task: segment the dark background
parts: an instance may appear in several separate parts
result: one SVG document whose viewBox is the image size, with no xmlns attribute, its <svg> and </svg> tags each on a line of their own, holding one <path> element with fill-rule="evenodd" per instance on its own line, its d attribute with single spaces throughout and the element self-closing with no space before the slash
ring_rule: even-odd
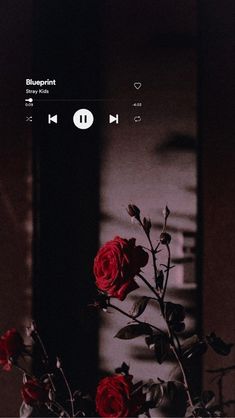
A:
<svg viewBox="0 0 235 418">
<path fill-rule="evenodd" d="M 102 93 L 102 19 L 108 17 L 102 12 L 105 2 L 84 0 L 75 5 L 73 1 L 58 6 L 58 1 L 26 1 L 21 4 L 15 1 L 2 1 L 1 6 L 1 52 L 1 128 L 0 147 L 1 169 L 1 226 L 0 232 L 1 254 L 1 332 L 15 325 L 21 330 L 32 315 L 39 322 L 50 352 L 59 351 L 70 373 L 71 379 L 76 386 L 82 381 L 85 386 L 94 386 L 97 373 L 97 329 L 96 316 L 86 308 L 93 294 L 90 266 L 98 244 L 99 172 L 99 126 L 94 127 L 77 141 L 77 134 L 64 123 L 61 129 L 48 132 L 41 122 L 31 128 L 25 124 L 24 87 L 25 77 L 39 78 L 50 77 L 58 79 L 58 94 L 62 96 L 83 95 L 90 97 Z M 202 308 L 202 331 L 209 332 L 213 327 L 225 339 L 234 341 L 234 252 L 235 238 L 234 163 L 235 159 L 234 130 L 234 3 L 207 0 L 196 2 L 159 2 L 159 42 L 193 43 L 192 14 L 198 13 L 199 37 L 197 43 L 199 54 L 198 100 L 199 130 L 199 196 L 199 275 L 201 292 L 198 300 L 199 312 Z M 14 375 L 1 372 L 0 416 L 16 416 L 20 399 L 18 393 L 20 382 Z M 24 225 L 26 214 L 32 208 L 26 179 L 33 170 L 33 201 L 34 225 L 33 270 L 32 280 L 25 262 L 30 250 Z M 218 365 L 218 356 L 206 356 L 203 370 Z M 126 7 L 130 18 L 141 13 L 142 1 L 136 1 L 134 9 Z M 232 375 L 226 381 L 226 397 L 233 396 L 234 379 Z M 174 27 L 174 19 L 170 20 L 167 6 L 172 10 L 171 16 L 178 15 L 178 26 Z M 235 364 L 234 353 L 229 359 L 223 360 L 222 365 Z M 141 17 L 143 27 L 148 24 L 148 12 Z M 204 373 L 205 387 L 209 387 L 208 376 Z M 121 30 L 124 39 L 132 39 L 125 36 L 126 25 Z M 149 13 L 156 2 L 149 1 Z M 117 24 L 122 23 L 122 16 L 117 15 Z M 40 122 L 41 115 L 34 114 L 35 119 Z M 132 45 L 127 41 L 124 48 L 128 48 Z M 95 110 L 99 113 L 99 107 L 95 104 Z M 69 136 L 71 145 L 65 140 Z M 84 50 L 84 43 L 90 46 Z"/>
</svg>

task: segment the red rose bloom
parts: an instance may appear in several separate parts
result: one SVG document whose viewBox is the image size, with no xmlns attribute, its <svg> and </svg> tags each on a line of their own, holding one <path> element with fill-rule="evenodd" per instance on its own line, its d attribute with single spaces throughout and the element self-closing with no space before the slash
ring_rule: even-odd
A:
<svg viewBox="0 0 235 418">
<path fill-rule="evenodd" d="M 24 343 L 22 338 L 20 334 L 14 328 L 12 329 L 7 331 L 0 339 L 0 363 L 3 367 L 3 369 L 8 371 L 12 368 L 12 363 L 11 359 L 16 359 L 24 350 Z"/>
<path fill-rule="evenodd" d="M 115 418 L 122 417 L 132 417 L 137 416 L 144 399 L 142 393 L 139 391 L 133 393 L 134 389 L 134 385 L 132 383 L 132 376 L 120 375 L 116 375 L 104 378 L 100 382 L 97 389 L 96 398 L 96 407 L 98 414 L 102 417 L 111 417 Z"/>
<path fill-rule="evenodd" d="M 23 386 L 21 391 L 22 397 L 25 403 L 31 406 L 33 406 L 39 403 L 46 403 L 48 400 L 48 389 L 45 384 L 42 383 L 36 379 L 29 379 Z"/>
<path fill-rule="evenodd" d="M 147 264 L 148 260 L 148 255 L 141 246 L 136 246 L 134 238 L 127 240 L 117 236 L 113 240 L 108 242 L 101 247 L 96 256 L 94 262 L 94 273 L 96 280 L 96 284 L 98 288 L 109 296 L 124 300 L 128 293 L 129 293 L 139 287 L 134 280 L 135 275 L 139 273 L 141 268 Z"/>
</svg>

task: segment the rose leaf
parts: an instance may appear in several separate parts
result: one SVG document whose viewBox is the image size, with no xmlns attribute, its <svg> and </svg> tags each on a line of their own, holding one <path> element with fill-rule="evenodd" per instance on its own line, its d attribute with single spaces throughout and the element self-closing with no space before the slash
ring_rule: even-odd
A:
<svg viewBox="0 0 235 418">
<path fill-rule="evenodd" d="M 147 306 L 149 301 L 152 298 L 145 296 L 143 296 L 135 302 L 133 306 L 131 311 L 131 315 L 135 318 L 139 317 L 145 310 Z"/>
<path fill-rule="evenodd" d="M 226 356 L 231 353 L 231 348 L 232 348 L 234 344 L 230 343 L 225 343 L 219 336 L 218 338 L 214 332 L 207 336 L 206 338 L 208 343 L 216 353 L 221 355 Z"/>
<path fill-rule="evenodd" d="M 132 339 L 138 337 L 142 335 L 151 335 L 152 333 L 152 328 L 147 324 L 142 323 L 140 324 L 134 324 L 128 325 L 118 331 L 118 333 L 114 336 L 115 338 L 124 339 Z"/>
</svg>

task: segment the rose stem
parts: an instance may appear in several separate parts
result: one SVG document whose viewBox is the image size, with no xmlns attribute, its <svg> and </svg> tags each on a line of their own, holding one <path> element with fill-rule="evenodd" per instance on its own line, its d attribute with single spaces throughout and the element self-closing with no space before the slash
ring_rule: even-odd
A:
<svg viewBox="0 0 235 418">
<path fill-rule="evenodd" d="M 57 402 L 55 401 L 50 402 L 60 411 L 60 412 L 59 416 L 57 411 L 57 415 L 55 409 L 52 408 L 51 404 L 46 405 L 48 409 L 52 411 L 52 412 L 56 414 L 56 416 L 60 417 L 62 416 L 61 413 L 65 413 L 67 418 L 70 418 L 70 414 Z"/>
<path fill-rule="evenodd" d="M 47 364 L 49 360 L 49 357 L 47 353 L 46 349 L 40 336 L 40 335 L 36 329 L 33 334 L 35 337 L 36 335 L 36 338 L 38 341 L 41 347 L 44 357 L 44 360 Z"/>
<path fill-rule="evenodd" d="M 178 363 L 180 367 L 184 382 L 185 389 L 187 394 L 189 403 L 192 409 L 193 408 L 194 408 L 188 383 L 186 375 L 183 364 L 181 360 L 178 355 L 177 351 L 175 347 L 174 343 L 173 341 L 173 345 L 172 350 Z"/>
<path fill-rule="evenodd" d="M 170 269 L 171 256 L 169 244 L 166 244 L 168 254 L 168 258 L 166 272 L 166 278 L 164 286 L 164 288 L 162 296 L 162 300 L 164 301 L 165 294 L 167 289 L 168 282 Z"/>
<path fill-rule="evenodd" d="M 149 323 L 140 321 L 130 314 L 129 314 L 118 307 L 109 302 L 108 305 L 110 307 L 116 310 L 122 314 L 126 316 L 131 319 L 137 323 L 141 324 L 148 325 L 153 328 L 157 330 L 158 332 L 162 333 L 164 332 L 155 326 Z"/>
<path fill-rule="evenodd" d="M 158 297 L 158 301 L 160 306 L 161 312 L 167 326 L 168 331 L 172 344 L 172 350 L 181 370 L 182 375 L 184 382 L 184 384 L 188 398 L 189 404 L 193 409 L 193 404 L 186 375 L 183 364 L 177 352 L 177 347 L 176 349 L 174 338 L 176 339 L 179 347 L 179 351 L 181 355 L 181 349 L 179 341 L 177 336 L 172 332 L 167 320 L 165 316 L 164 307 L 164 299 L 168 283 L 169 274 L 170 268 L 171 255 L 170 248 L 168 244 L 166 244 L 167 248 L 168 256 L 167 267 L 166 278 L 163 293 L 161 298 Z M 157 270 L 155 253 L 153 245 L 149 234 L 145 232 L 144 225 L 140 219 L 140 223 L 150 244 L 153 261 L 155 279 L 157 279 Z M 165 219 L 164 232 L 166 228 L 166 221 Z M 148 282 L 149 286 L 147 287 L 152 287 Z"/>
<path fill-rule="evenodd" d="M 47 364 L 48 364 L 49 360 L 49 357 L 44 344 L 42 340 L 40 335 L 37 330 L 34 330 L 33 334 L 31 335 L 34 337 L 36 337 L 36 339 L 40 346 L 42 350 L 44 357 L 44 358 L 43 362 Z M 52 378 L 50 373 L 47 373 L 47 376 L 49 380 L 51 385 L 54 392 L 56 392 L 56 389 Z"/>
<path fill-rule="evenodd" d="M 25 375 L 31 377 L 29 378 L 34 379 L 34 376 L 29 373 L 22 367 L 17 364 L 14 364 L 13 366 L 20 371 Z"/>
<path fill-rule="evenodd" d="M 157 250 L 158 246 L 157 246 L 155 251 L 154 248 L 152 242 L 150 238 L 150 234 L 147 232 L 146 232 L 143 224 L 140 218 L 139 221 L 139 222 L 141 226 L 144 231 L 150 246 L 151 250 L 153 265 L 155 278 L 157 278 L 157 272 L 156 257 L 155 252 Z"/>
<path fill-rule="evenodd" d="M 158 294 L 153 287 L 143 275 L 139 274 L 137 276 L 139 277 L 154 294 L 157 298 L 157 300 L 159 299 L 159 295 Z"/>
<path fill-rule="evenodd" d="M 74 400 L 71 389 L 70 388 L 69 384 L 62 367 L 59 367 L 59 369 L 63 378 L 65 384 L 67 388 L 69 394 L 69 398 L 71 406 L 72 417 L 74 417 Z"/>
</svg>

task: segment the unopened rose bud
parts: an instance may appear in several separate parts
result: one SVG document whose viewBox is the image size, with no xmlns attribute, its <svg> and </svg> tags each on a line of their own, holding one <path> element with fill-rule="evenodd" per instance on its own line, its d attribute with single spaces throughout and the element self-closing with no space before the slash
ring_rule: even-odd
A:
<svg viewBox="0 0 235 418">
<path fill-rule="evenodd" d="M 55 395 L 52 389 L 50 389 L 48 393 L 48 397 L 50 401 L 54 401 L 55 399 Z"/>
<path fill-rule="evenodd" d="M 167 220 L 168 216 L 170 215 L 170 211 L 168 207 L 166 206 L 163 211 L 163 215 L 165 220 Z"/>
<path fill-rule="evenodd" d="M 58 356 L 56 359 L 56 366 L 59 370 L 61 367 L 61 362 Z"/>
<path fill-rule="evenodd" d="M 150 231 L 152 224 L 151 225 L 151 220 L 144 217 L 143 220 L 143 225 L 144 231 L 145 231 L 147 235 L 148 233 L 149 235 Z"/>
<path fill-rule="evenodd" d="M 163 232 L 162 232 L 160 236 L 160 240 L 161 244 L 165 245 L 169 245 L 169 244 L 171 241 L 171 235 L 169 233 Z"/>
<path fill-rule="evenodd" d="M 127 211 L 130 216 L 135 218 L 138 219 L 140 218 L 140 209 L 135 205 L 129 204 L 128 207 Z"/>
</svg>

